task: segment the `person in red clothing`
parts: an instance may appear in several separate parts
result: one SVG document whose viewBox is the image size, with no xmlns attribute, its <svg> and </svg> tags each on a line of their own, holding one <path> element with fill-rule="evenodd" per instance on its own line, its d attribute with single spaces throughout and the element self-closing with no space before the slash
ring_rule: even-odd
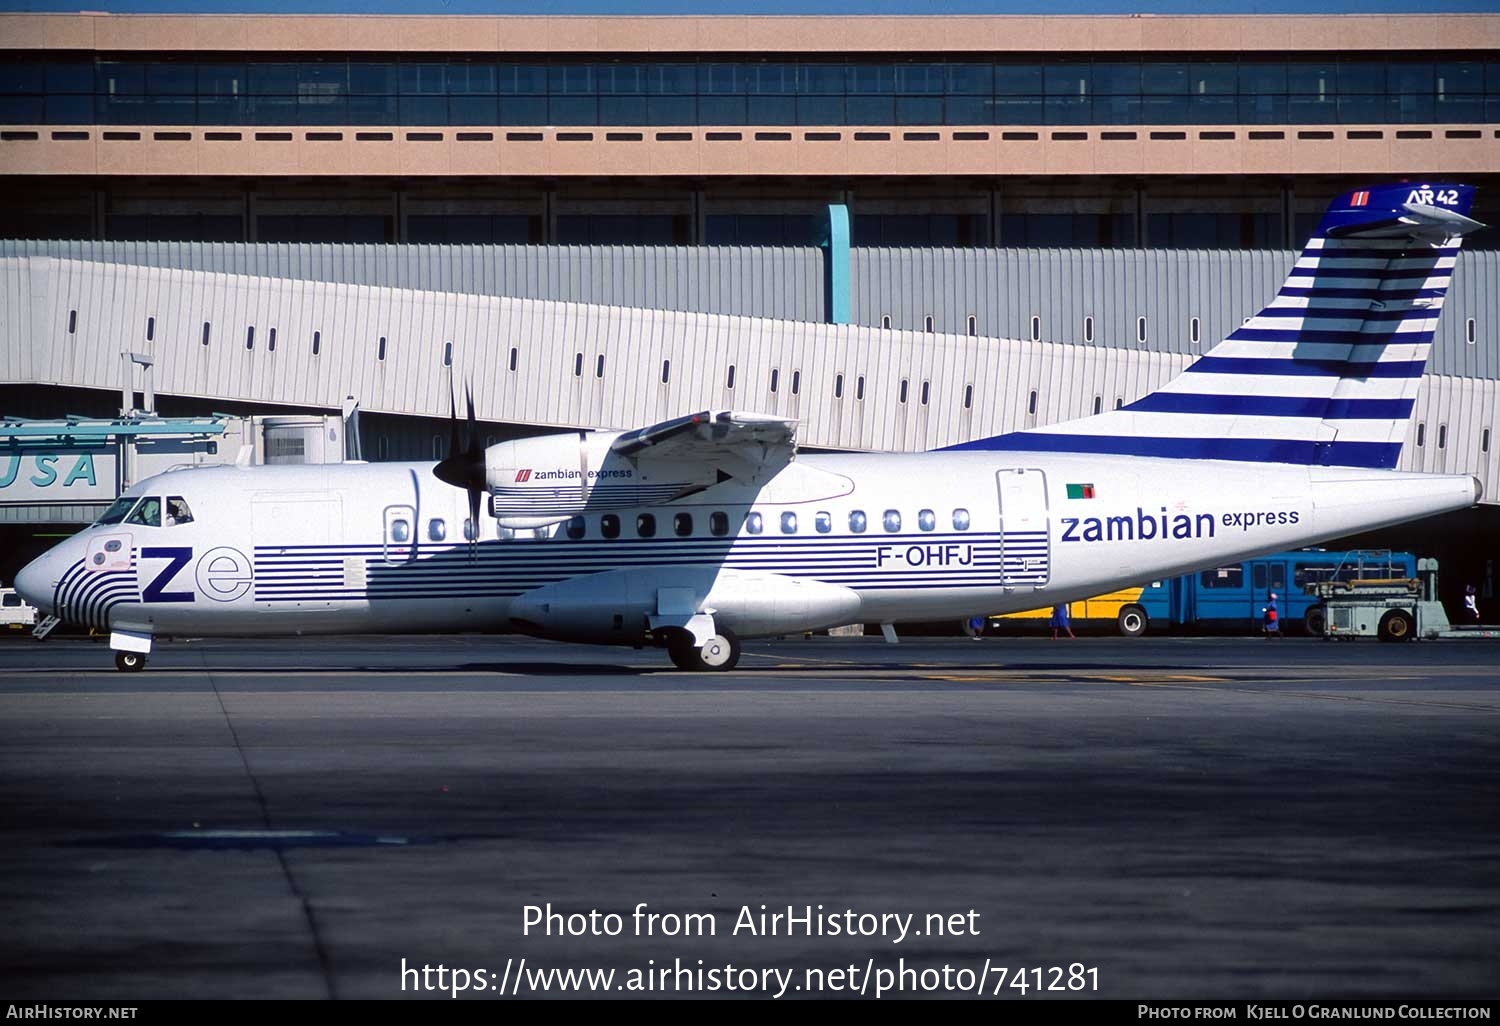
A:
<svg viewBox="0 0 1500 1026">
<path fill-rule="evenodd" d="M 1277 607 L 1277 598 L 1276 593 L 1270 592 L 1267 606 L 1263 608 L 1263 627 L 1265 636 L 1268 640 L 1274 638 L 1278 639 L 1282 636 L 1279 627 L 1279 619 Z"/>
</svg>

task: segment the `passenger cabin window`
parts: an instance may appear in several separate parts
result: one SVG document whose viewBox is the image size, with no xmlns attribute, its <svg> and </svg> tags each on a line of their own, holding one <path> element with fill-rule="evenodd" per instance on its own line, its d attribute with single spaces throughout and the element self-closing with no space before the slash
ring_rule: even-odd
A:
<svg viewBox="0 0 1500 1026">
<path fill-rule="evenodd" d="M 470 518 L 465 518 L 463 532 L 466 541 L 475 541 L 478 536 L 474 520 Z"/>
<path fill-rule="evenodd" d="M 639 537 L 644 538 L 650 538 L 656 536 L 656 523 L 654 515 L 650 514 L 639 514 L 636 520 L 636 532 Z"/>
<path fill-rule="evenodd" d="M 882 523 L 885 531 L 892 533 L 899 532 L 901 529 L 902 520 L 900 512 L 896 510 L 886 510 L 883 515 Z"/>
<path fill-rule="evenodd" d="M 95 523 L 99 525 L 111 525 L 121 523 L 140 498 L 136 496 L 122 496 L 109 506 Z"/>
<path fill-rule="evenodd" d="M 749 534 L 758 535 L 762 533 L 763 529 L 763 519 L 761 514 L 757 512 L 752 512 L 747 515 L 745 523 L 746 529 Z"/>
<path fill-rule="evenodd" d="M 863 511 L 855 510 L 849 514 L 849 527 L 851 532 L 856 534 L 865 532 L 867 528 L 867 516 Z"/>
<path fill-rule="evenodd" d="M 680 537 L 687 537 L 692 535 L 694 530 L 694 524 L 692 514 L 685 512 L 679 512 L 674 515 L 673 520 L 673 529 L 675 534 Z"/>
<path fill-rule="evenodd" d="M 607 539 L 614 539 L 619 537 L 621 526 L 620 518 L 614 514 L 606 514 L 601 517 L 600 524 L 600 532 L 603 537 Z"/>
<path fill-rule="evenodd" d="M 409 541 L 411 536 L 410 523 L 404 519 L 396 519 L 391 521 L 390 530 L 390 537 L 392 541 L 402 543 Z"/>
<path fill-rule="evenodd" d="M 575 540 L 579 540 L 585 537 L 586 531 L 586 523 L 583 517 L 573 517 L 568 520 L 565 525 L 566 534 L 569 539 Z"/>
<path fill-rule="evenodd" d="M 965 531 L 969 529 L 971 521 L 969 510 L 962 508 L 958 508 L 953 511 L 952 521 L 954 529 L 960 531 Z"/>
<path fill-rule="evenodd" d="M 721 511 L 710 512 L 709 523 L 710 533 L 715 536 L 724 536 L 728 534 L 729 530 L 729 515 Z"/>
<path fill-rule="evenodd" d="M 429 521 L 428 532 L 428 536 L 431 541 L 438 542 L 444 541 L 446 536 L 446 525 L 444 519 L 434 518 Z"/>
<path fill-rule="evenodd" d="M 161 500 L 156 497 L 149 497 L 142 500 L 126 522 L 130 524 L 153 527 L 161 527 Z"/>
<path fill-rule="evenodd" d="M 781 531 L 785 534 L 793 534 L 797 533 L 798 527 L 798 522 L 796 512 L 787 511 L 782 513 L 780 519 Z"/>
<path fill-rule="evenodd" d="M 927 532 L 935 530 L 936 524 L 936 516 L 933 510 L 929 509 L 924 509 L 919 511 L 918 518 L 918 525 L 921 531 Z"/>
<path fill-rule="evenodd" d="M 189 507 L 185 500 L 182 496 L 171 496 L 167 497 L 165 524 L 169 526 L 191 523 L 194 519 Z"/>
<path fill-rule="evenodd" d="M 818 534 L 826 534 L 830 533 L 832 529 L 832 515 L 828 512 L 824 511 L 820 511 L 815 514 L 815 528 Z"/>
<path fill-rule="evenodd" d="M 1243 588 L 1244 569 L 1242 564 L 1235 564 L 1202 571 L 1200 575 L 1200 585 L 1205 588 Z"/>
</svg>

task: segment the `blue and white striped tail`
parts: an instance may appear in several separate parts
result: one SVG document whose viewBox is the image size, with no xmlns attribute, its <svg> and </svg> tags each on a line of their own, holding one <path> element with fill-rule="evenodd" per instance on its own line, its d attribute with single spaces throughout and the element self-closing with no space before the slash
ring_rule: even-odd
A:
<svg viewBox="0 0 1500 1026">
<path fill-rule="evenodd" d="M 1395 467 L 1463 236 L 1484 226 L 1468 218 L 1474 190 L 1469 186 L 1401 184 L 1354 191 L 1334 201 L 1272 303 L 1164 387 L 1123 408 L 1071 422 L 960 444 L 952 449 L 1070 452 L 1381 468 Z"/>
</svg>

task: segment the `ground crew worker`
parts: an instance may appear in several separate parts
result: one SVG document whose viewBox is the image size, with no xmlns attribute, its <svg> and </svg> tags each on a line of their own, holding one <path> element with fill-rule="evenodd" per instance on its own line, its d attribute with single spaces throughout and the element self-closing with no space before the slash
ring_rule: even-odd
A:
<svg viewBox="0 0 1500 1026">
<path fill-rule="evenodd" d="M 1279 628 L 1279 618 L 1277 606 L 1277 594 L 1272 591 L 1269 595 L 1268 605 L 1262 609 L 1264 621 L 1263 625 L 1265 636 L 1268 640 L 1274 638 L 1280 639 L 1281 635 Z"/>
<path fill-rule="evenodd" d="M 1077 638 L 1070 627 L 1070 611 L 1067 602 L 1053 606 L 1050 624 L 1052 631 L 1052 640 L 1058 640 L 1060 630 L 1066 631 L 1068 638 Z"/>
</svg>

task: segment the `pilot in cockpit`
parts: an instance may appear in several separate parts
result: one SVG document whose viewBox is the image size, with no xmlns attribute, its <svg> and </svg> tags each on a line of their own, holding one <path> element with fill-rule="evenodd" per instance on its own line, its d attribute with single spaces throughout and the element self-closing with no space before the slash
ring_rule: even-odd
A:
<svg viewBox="0 0 1500 1026">
<path fill-rule="evenodd" d="M 167 500 L 165 524 L 169 526 L 191 523 L 194 519 L 185 500 L 179 496 L 170 496 Z"/>
<path fill-rule="evenodd" d="M 144 498 L 127 519 L 126 523 L 135 525 L 157 527 L 161 526 L 161 501 L 155 497 Z"/>
</svg>

